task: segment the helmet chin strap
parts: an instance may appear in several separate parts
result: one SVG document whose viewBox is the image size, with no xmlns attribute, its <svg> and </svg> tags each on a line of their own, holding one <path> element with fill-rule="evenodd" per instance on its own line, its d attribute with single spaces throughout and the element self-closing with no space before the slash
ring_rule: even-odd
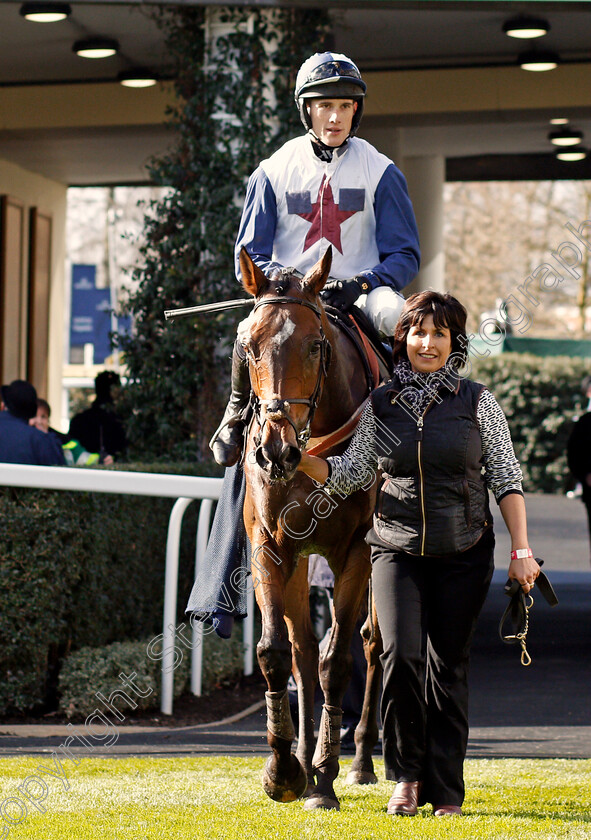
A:
<svg viewBox="0 0 591 840">
<path fill-rule="evenodd" d="M 308 134 L 313 144 L 318 147 L 318 150 L 314 149 L 321 160 L 332 160 L 333 153 L 337 152 L 339 155 L 339 149 L 343 151 L 349 139 L 350 135 L 348 135 L 342 143 L 337 146 L 329 146 L 322 141 L 310 127 Z"/>
</svg>

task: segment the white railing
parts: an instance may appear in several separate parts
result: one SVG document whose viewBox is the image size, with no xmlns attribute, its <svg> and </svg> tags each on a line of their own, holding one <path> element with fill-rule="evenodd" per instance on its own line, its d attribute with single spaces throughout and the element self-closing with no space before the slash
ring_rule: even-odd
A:
<svg viewBox="0 0 591 840">
<path fill-rule="evenodd" d="M 5 486 L 58 490 L 79 491 L 175 498 L 169 521 L 166 554 L 163 622 L 161 704 L 162 714 L 171 715 L 173 708 L 174 664 L 180 535 L 184 513 L 193 500 L 201 499 L 196 542 L 195 577 L 204 557 L 209 531 L 213 501 L 219 499 L 223 482 L 221 478 L 196 477 L 165 474 L 71 468 L 0 464 L 0 482 Z M 203 624 L 196 624 L 193 631 L 191 654 L 191 689 L 194 695 L 201 695 L 202 653 Z M 252 587 L 248 589 L 248 614 L 243 626 L 244 640 L 244 673 L 249 676 L 253 671 L 254 601 Z"/>
</svg>

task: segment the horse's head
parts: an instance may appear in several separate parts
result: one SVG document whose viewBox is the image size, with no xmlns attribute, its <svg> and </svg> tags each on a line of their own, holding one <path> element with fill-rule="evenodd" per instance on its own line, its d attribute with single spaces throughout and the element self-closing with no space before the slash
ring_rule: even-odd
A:
<svg viewBox="0 0 591 840">
<path fill-rule="evenodd" d="M 323 328 L 324 312 L 318 296 L 328 277 L 332 255 L 330 247 L 322 259 L 302 278 L 291 269 L 284 269 L 268 279 L 243 248 L 239 257 L 244 289 L 256 298 L 253 313 L 240 326 L 238 335 L 247 355 L 259 429 L 255 439 L 255 460 L 272 481 L 288 481 L 293 477 L 301 458 L 301 447 L 309 438 L 311 425 L 327 372 L 331 349 Z"/>
</svg>

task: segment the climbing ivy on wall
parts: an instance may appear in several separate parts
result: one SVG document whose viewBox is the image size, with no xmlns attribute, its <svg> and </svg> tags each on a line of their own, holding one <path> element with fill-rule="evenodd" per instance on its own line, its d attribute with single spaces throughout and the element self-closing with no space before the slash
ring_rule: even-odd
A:
<svg viewBox="0 0 591 840">
<path fill-rule="evenodd" d="M 207 442 L 220 419 L 229 386 L 230 357 L 236 326 L 244 311 L 165 322 L 163 310 L 239 297 L 245 294 L 235 280 L 233 254 L 246 180 L 257 164 L 290 137 L 302 131 L 292 95 L 297 68 L 305 58 L 321 47 L 327 32 L 326 13 L 302 9 L 265 10 L 241 7 L 215 10 L 218 37 L 211 39 L 212 10 L 201 7 L 166 7 L 157 13 L 174 67 L 174 87 L 177 103 L 168 116 L 174 140 L 171 150 L 151 163 L 150 172 L 153 183 L 171 188 L 163 199 L 150 205 L 145 220 L 145 243 L 141 249 L 141 264 L 134 270 L 135 288 L 123 307 L 135 319 L 133 336 L 115 336 L 115 342 L 124 353 L 129 380 L 122 397 L 122 410 L 126 419 L 132 457 L 175 459 L 210 457 Z"/>
</svg>

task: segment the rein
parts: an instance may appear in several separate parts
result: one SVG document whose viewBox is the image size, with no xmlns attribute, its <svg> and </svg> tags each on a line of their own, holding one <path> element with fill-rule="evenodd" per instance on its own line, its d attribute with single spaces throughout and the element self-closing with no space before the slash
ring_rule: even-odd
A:
<svg viewBox="0 0 591 840">
<path fill-rule="evenodd" d="M 311 309 L 320 321 L 320 363 L 317 379 L 312 393 L 309 398 L 277 398 L 263 402 L 253 389 L 253 409 L 259 428 L 254 441 L 258 453 L 260 449 L 263 430 L 267 420 L 277 421 L 284 419 L 292 426 L 300 447 L 305 447 L 311 435 L 311 427 L 317 408 L 323 384 L 329 368 L 332 349 L 323 329 L 320 309 L 314 304 L 308 301 L 286 296 L 264 299 L 255 304 L 253 312 L 265 305 L 282 305 L 297 304 Z M 291 404 L 303 404 L 309 407 L 308 419 L 304 428 L 299 433 L 289 414 Z M 265 405 L 265 417 L 261 420 L 261 409 Z M 251 357 L 254 365 L 256 361 Z M 247 352 L 247 357 L 251 355 Z"/>
</svg>

